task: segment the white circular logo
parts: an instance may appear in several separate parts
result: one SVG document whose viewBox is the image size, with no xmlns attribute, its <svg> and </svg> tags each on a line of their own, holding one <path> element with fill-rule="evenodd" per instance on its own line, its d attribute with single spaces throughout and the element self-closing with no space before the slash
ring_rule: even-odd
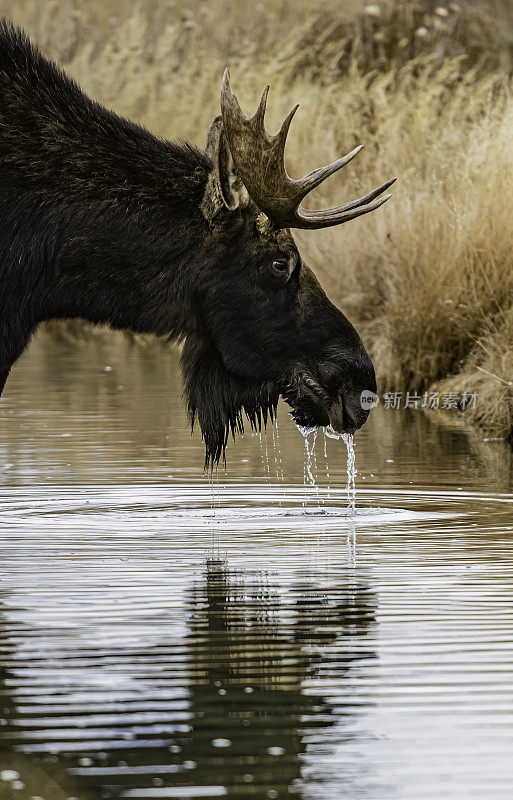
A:
<svg viewBox="0 0 513 800">
<path fill-rule="evenodd" d="M 366 410 L 370 410 L 374 407 L 378 405 L 379 401 L 379 396 L 373 392 L 369 390 L 362 390 L 360 397 L 360 404 L 362 409 Z"/>
</svg>

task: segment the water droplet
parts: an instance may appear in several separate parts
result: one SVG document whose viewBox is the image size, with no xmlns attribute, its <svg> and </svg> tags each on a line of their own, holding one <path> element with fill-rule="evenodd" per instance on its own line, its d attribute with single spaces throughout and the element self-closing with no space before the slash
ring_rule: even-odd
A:
<svg viewBox="0 0 513 800">
<path fill-rule="evenodd" d="M 5 781 L 13 781 L 20 778 L 19 773 L 13 770 L 8 769 L 0 771 L 0 780 Z"/>
<path fill-rule="evenodd" d="M 346 445 L 347 451 L 347 479 L 346 490 L 348 502 L 348 510 L 351 514 L 355 514 L 356 489 L 355 484 L 355 480 L 357 473 L 355 462 L 355 458 L 354 439 L 353 434 L 342 434 L 341 438 L 342 438 Z"/>
</svg>

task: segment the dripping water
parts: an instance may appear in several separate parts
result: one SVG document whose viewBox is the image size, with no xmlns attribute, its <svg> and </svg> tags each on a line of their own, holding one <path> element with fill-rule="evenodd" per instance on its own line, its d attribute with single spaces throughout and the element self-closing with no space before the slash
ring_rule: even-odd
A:
<svg viewBox="0 0 513 800">
<path fill-rule="evenodd" d="M 325 466 L 327 485 L 327 497 L 330 498 L 331 487 L 330 483 L 331 483 L 327 450 L 327 437 L 325 428 L 323 428 L 324 439 L 323 442 L 323 451 Z"/>
<path fill-rule="evenodd" d="M 317 481 L 317 464 L 315 450 L 318 429 L 314 429 L 311 441 L 310 443 L 309 436 L 305 436 L 305 466 L 306 474 L 305 487 L 307 482 L 310 487 L 314 490 L 317 496 L 317 501 L 319 506 L 319 487 Z"/>
<path fill-rule="evenodd" d="M 271 485 L 270 462 L 268 449 L 267 434 L 267 427 L 263 426 L 257 434 L 259 438 L 261 459 L 262 465 L 263 466 L 267 484 L 270 486 Z"/>
<path fill-rule="evenodd" d="M 279 435 L 278 422 L 276 418 L 272 427 L 274 457 L 276 473 L 276 476 L 283 484 L 284 480 L 284 474 L 282 457 L 281 452 Z"/>
<path fill-rule="evenodd" d="M 355 480 L 357 472 L 356 468 L 355 459 L 354 438 L 353 434 L 342 434 L 341 437 L 346 445 L 347 451 L 347 476 L 346 491 L 348 503 L 348 510 L 351 514 L 355 514 L 356 491 Z"/>
<path fill-rule="evenodd" d="M 357 473 L 356 464 L 356 455 L 354 447 L 354 435 L 351 433 L 337 433 L 330 425 L 324 429 L 324 452 L 326 459 L 326 471 L 329 480 L 329 469 L 326 445 L 326 436 L 329 439 L 342 439 L 347 449 L 347 480 L 346 484 L 347 506 L 347 510 L 349 514 L 356 514 L 356 477 Z"/>
<path fill-rule="evenodd" d="M 214 520 L 216 519 L 216 512 L 221 508 L 219 478 L 219 467 L 217 465 L 208 470 L 207 475 L 210 491 L 210 504 L 211 510 Z M 214 533 L 215 525 L 213 531 L 213 539 L 215 535 Z"/>
<path fill-rule="evenodd" d="M 304 438 L 305 446 L 305 452 L 303 474 L 305 493 L 302 502 L 303 511 L 306 507 L 307 495 L 308 486 L 312 488 L 316 491 L 318 503 L 319 505 L 319 488 L 316 481 L 316 469 L 315 446 L 318 430 L 318 428 L 310 427 L 305 427 L 297 425 L 296 426 Z M 310 434 L 314 435 L 310 443 Z"/>
</svg>

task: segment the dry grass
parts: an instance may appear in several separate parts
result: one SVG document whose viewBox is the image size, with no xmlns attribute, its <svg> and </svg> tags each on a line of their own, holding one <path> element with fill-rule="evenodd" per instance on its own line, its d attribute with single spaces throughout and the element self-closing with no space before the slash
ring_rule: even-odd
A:
<svg viewBox="0 0 513 800">
<path fill-rule="evenodd" d="M 311 199 L 316 204 L 343 200 L 395 174 L 399 179 L 392 201 L 375 214 L 341 228 L 298 235 L 302 249 L 332 295 L 359 324 L 378 367 L 383 387 L 421 389 L 452 376 L 443 386 L 463 386 L 481 394 L 473 419 L 496 435 L 508 435 L 513 425 L 512 367 L 513 325 L 513 102 L 509 85 L 513 69 L 513 29 L 507 0 L 449 3 L 385 1 L 375 3 L 326 1 L 315 8 L 307 0 L 229 3 L 225 0 L 179 2 L 103 0 L 56 2 L 49 0 L 0 0 L 0 11 L 23 24 L 46 52 L 61 62 L 94 97 L 168 137 L 188 137 L 201 144 L 210 120 L 218 112 L 220 78 L 225 64 L 231 64 L 234 88 L 248 112 L 255 107 L 264 82 L 272 83 L 268 128 L 274 130 L 293 102 L 303 105 L 289 136 L 288 162 L 290 174 L 299 175 L 364 141 L 364 153 Z"/>
<path fill-rule="evenodd" d="M 479 400 L 475 408 L 469 407 L 466 412 L 467 418 L 484 430 L 491 437 L 506 438 L 513 444 L 513 308 L 509 307 L 504 313 L 496 315 L 487 322 L 459 373 L 441 381 L 437 388 L 444 392 L 448 391 L 478 393 Z"/>
</svg>

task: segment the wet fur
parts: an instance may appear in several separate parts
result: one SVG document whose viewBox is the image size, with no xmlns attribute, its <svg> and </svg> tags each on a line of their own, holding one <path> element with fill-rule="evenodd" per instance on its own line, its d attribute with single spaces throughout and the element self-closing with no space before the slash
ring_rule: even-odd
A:
<svg viewBox="0 0 513 800">
<path fill-rule="evenodd" d="M 245 420 L 249 421 L 250 429 L 258 431 L 274 420 L 281 388 L 269 382 L 262 384 L 243 379 L 226 370 L 220 357 L 216 350 L 206 342 L 191 336 L 186 341 L 182 354 L 182 367 L 184 382 L 184 389 L 189 409 L 190 420 L 192 427 L 198 421 L 202 432 L 206 448 L 205 469 L 210 468 L 225 458 L 225 451 L 229 436 L 243 433 Z"/>
</svg>

